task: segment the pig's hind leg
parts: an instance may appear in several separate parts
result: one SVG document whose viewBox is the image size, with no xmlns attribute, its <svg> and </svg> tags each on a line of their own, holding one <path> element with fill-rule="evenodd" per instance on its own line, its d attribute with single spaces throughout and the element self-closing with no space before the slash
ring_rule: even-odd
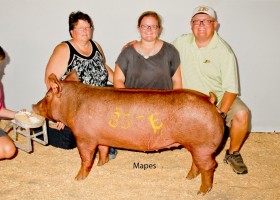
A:
<svg viewBox="0 0 280 200">
<path fill-rule="evenodd" d="M 187 175 L 186 178 L 190 180 L 194 178 L 200 174 L 200 172 L 196 165 L 195 165 L 194 161 L 192 161 L 192 165 L 190 170 Z"/>
<path fill-rule="evenodd" d="M 209 148 L 208 150 L 204 149 L 200 149 L 200 151 L 196 150 L 196 151 L 191 152 L 193 161 L 192 166 L 189 172 L 188 171 L 187 179 L 192 179 L 199 175 L 201 172 L 201 184 L 200 189 L 197 194 L 205 194 L 211 190 L 213 182 L 214 171 L 216 167 L 217 164 L 211 152 L 209 155 Z"/>
<path fill-rule="evenodd" d="M 82 180 L 86 178 L 91 170 L 92 167 L 94 162 L 94 156 L 97 146 L 98 145 L 88 144 L 84 144 L 82 145 L 77 142 L 77 147 L 80 155 L 81 161 L 81 166 L 79 171 L 76 177 L 74 178 L 77 180 Z"/>
</svg>

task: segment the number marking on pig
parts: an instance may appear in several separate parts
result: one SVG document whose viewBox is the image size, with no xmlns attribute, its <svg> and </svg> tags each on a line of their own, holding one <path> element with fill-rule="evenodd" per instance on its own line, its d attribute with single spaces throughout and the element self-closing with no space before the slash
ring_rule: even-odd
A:
<svg viewBox="0 0 280 200">
<path fill-rule="evenodd" d="M 120 109 L 116 108 L 116 111 L 112 113 L 111 118 L 109 122 L 109 126 L 112 126 L 110 127 L 115 128 L 119 126 L 120 123 L 122 125 L 120 125 L 122 129 L 129 129 L 127 128 L 131 127 L 131 122 L 129 121 L 130 120 L 125 118 L 130 118 L 130 113 L 123 113 L 123 114 L 118 110 Z"/>
<path fill-rule="evenodd" d="M 161 134 L 161 130 L 163 125 L 161 121 L 158 120 L 160 119 L 154 119 L 154 115 L 156 115 L 159 113 L 153 113 L 155 114 L 151 114 L 148 118 L 148 120 L 149 120 L 152 127 L 154 131 L 155 134 L 157 131 L 160 131 Z"/>
<path fill-rule="evenodd" d="M 131 114 L 129 113 L 122 113 L 119 108 L 115 108 L 117 109 L 111 114 L 111 117 L 109 121 L 109 126 L 113 128 L 115 128 L 119 127 L 123 129 L 127 129 L 131 127 L 132 125 L 131 118 Z M 156 118 L 156 115 L 160 115 L 157 113 L 153 113 L 147 117 L 148 120 L 155 134 L 156 133 L 159 132 L 160 134 L 163 126 L 163 123 L 159 120 L 161 119 Z M 141 115 L 137 116 L 136 115 L 135 119 L 145 119 L 145 116 Z"/>
</svg>

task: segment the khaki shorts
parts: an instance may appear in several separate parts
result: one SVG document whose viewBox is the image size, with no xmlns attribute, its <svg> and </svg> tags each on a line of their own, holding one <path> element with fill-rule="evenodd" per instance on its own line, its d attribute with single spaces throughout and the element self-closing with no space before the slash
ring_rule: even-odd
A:
<svg viewBox="0 0 280 200">
<path fill-rule="evenodd" d="M 244 110 L 248 112 L 249 114 L 249 110 L 245 103 L 238 97 L 236 97 L 232 105 L 227 113 L 226 121 L 226 125 L 229 127 L 231 127 L 231 122 L 233 118 L 234 115 L 238 112 L 242 110 Z M 221 104 L 220 102 L 218 105 L 218 108 L 220 108 Z"/>
</svg>

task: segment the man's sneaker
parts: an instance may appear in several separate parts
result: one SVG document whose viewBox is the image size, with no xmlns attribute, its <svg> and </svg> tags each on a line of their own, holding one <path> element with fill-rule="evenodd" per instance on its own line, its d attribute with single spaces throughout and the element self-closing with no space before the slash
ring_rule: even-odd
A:
<svg viewBox="0 0 280 200">
<path fill-rule="evenodd" d="M 232 153 L 234 154 L 229 154 L 229 150 L 227 150 L 225 156 L 224 161 L 225 163 L 230 164 L 233 169 L 233 171 L 237 173 L 238 174 L 247 174 L 248 172 L 248 170 L 246 166 L 243 161 L 241 154 L 238 152 L 236 151 Z"/>
<path fill-rule="evenodd" d="M 112 147 L 110 147 L 109 150 L 109 160 L 117 158 L 116 157 L 117 153 L 117 149 L 116 149 Z"/>
</svg>

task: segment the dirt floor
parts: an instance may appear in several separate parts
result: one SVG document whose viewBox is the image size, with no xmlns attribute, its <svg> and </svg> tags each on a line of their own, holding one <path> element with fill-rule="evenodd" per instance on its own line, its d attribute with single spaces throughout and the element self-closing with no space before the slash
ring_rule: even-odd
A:
<svg viewBox="0 0 280 200">
<path fill-rule="evenodd" d="M 44 199 L 91 200 L 95 199 L 102 200 L 133 200 L 156 200 L 160 199 L 165 200 L 176 199 L 231 200 L 243 199 L 266 200 L 266 199 L 273 200 L 280 199 L 280 133 L 251 133 L 246 142 L 241 152 L 244 159 L 249 169 L 249 173 L 245 175 L 238 175 L 233 172 L 229 165 L 223 163 L 224 154 L 230 140 L 228 139 L 225 147 L 217 157 L 218 166 L 215 172 L 213 188 L 206 196 L 196 195 L 201 183 L 200 175 L 193 180 L 186 180 L 185 177 L 191 165 L 191 154 L 184 149 L 179 149 L 155 153 L 150 153 L 134 152 L 123 150 L 119 150 L 116 159 L 110 161 L 105 165 L 101 167 L 96 166 L 96 161 L 90 175 L 84 181 L 75 181 L 74 179 L 80 167 L 80 160 L 77 148 L 70 150 L 59 149 L 51 146 L 45 146 L 33 141 L 33 152 L 29 153 L 20 150 L 14 159 L 0 161 L 0 199 L 11 200 L 19 200 L 24 199 L 31 200 Z M 136 169 L 132 166 L 137 163 L 142 164 L 151 164 L 151 169 Z"/>
</svg>

